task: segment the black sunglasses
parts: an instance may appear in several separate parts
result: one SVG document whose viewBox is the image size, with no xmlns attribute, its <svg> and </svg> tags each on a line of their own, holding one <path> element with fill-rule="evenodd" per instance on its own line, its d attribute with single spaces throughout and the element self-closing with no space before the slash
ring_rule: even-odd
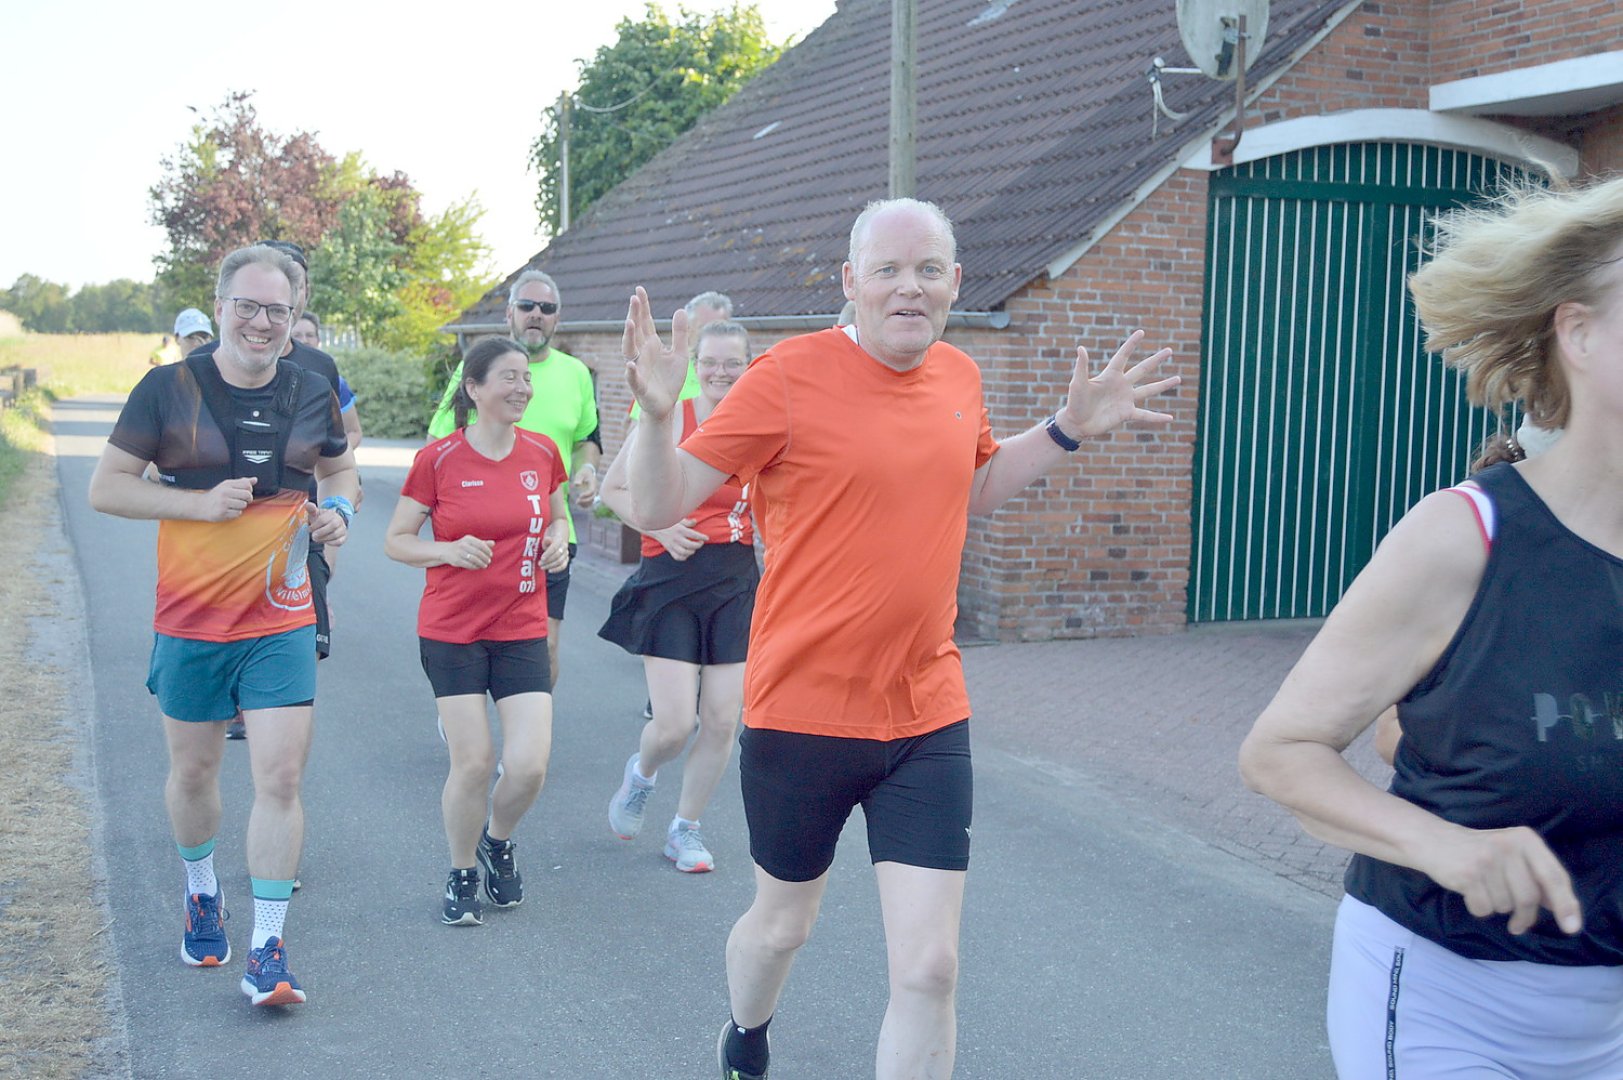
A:
<svg viewBox="0 0 1623 1080">
<path fill-rule="evenodd" d="M 513 306 L 525 314 L 537 309 L 544 315 L 554 315 L 559 309 L 557 302 L 545 301 L 535 301 L 526 299 L 513 301 Z"/>
</svg>

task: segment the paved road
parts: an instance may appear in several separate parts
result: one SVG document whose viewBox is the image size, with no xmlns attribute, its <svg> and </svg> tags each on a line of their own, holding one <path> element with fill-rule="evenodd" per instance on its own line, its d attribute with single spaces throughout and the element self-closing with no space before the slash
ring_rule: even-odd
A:
<svg viewBox="0 0 1623 1080">
<path fill-rule="evenodd" d="M 404 475 L 401 454 L 363 446 L 368 500 L 334 578 L 335 656 L 322 666 L 317 731 L 306 787 L 308 830 L 300 892 L 289 917 L 290 957 L 312 1000 L 296 1010 L 251 1010 L 237 989 L 240 967 L 193 971 L 177 961 L 182 880 L 162 810 L 164 753 L 154 704 L 142 686 L 149 645 L 155 526 L 92 514 L 82 495 L 118 403 L 84 399 L 58 404 L 56 420 L 65 527 L 76 555 L 93 677 L 94 757 L 129 1074 L 139 1077 L 398 1076 L 677 1078 L 713 1076 L 713 1037 L 727 1009 L 721 959 L 727 929 L 750 900 L 750 872 L 734 772 L 705 820 L 718 871 L 690 878 L 670 870 L 653 835 L 628 844 L 608 833 L 604 809 L 640 726 L 640 665 L 593 636 L 616 582 L 610 570 L 583 560 L 570 596 L 551 779 L 518 837 L 528 900 L 475 929 L 442 927 L 436 916 L 445 863 L 437 803 L 445 762 L 412 633 L 421 573 L 387 561 L 381 531 Z M 1229 851 L 1124 792 L 1109 759 L 1042 752 L 1041 724 L 977 725 L 976 850 L 966 899 L 958 1077 L 1315 1079 L 1332 1075 L 1321 1029 L 1332 898 Z M 881 927 L 858 815 L 844 840 L 819 927 L 799 960 L 774 1026 L 775 1078 L 813 1080 L 867 1075 L 886 992 Z M 243 746 L 228 746 L 220 866 L 239 957 L 252 915 L 241 845 L 250 789 Z M 1021 709 L 1020 693 L 987 673 L 979 716 L 1008 716 Z M 672 812 L 678 776 L 667 777 L 654 801 L 653 818 Z M 972 671 L 1005 656 L 1025 655 L 987 650 L 970 659 Z M 67 581 L 63 610 L 77 606 Z"/>
</svg>

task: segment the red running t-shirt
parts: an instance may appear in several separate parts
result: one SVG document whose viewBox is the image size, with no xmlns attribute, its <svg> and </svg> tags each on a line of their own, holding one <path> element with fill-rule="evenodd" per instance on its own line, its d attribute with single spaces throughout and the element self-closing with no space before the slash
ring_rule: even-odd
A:
<svg viewBox="0 0 1623 1080">
<path fill-rule="evenodd" d="M 419 610 L 418 634 L 431 640 L 461 645 L 481 640 L 508 641 L 545 637 L 548 631 L 545 574 L 539 566 L 543 534 L 550 521 L 549 496 L 567 479 L 556 444 L 546 436 L 517 428 L 514 449 L 500 461 L 489 459 L 470 446 L 460 429 L 418 451 L 401 493 L 428 508 L 435 541 L 448 541 L 471 535 L 494 543 L 492 563 L 481 571 L 444 566 L 430 567 Z"/>
<path fill-rule="evenodd" d="M 729 543 L 754 544 L 754 534 L 747 492 L 741 485 L 728 482 L 723 484 L 689 515 L 693 520 L 692 528 L 704 534 L 706 544 Z M 699 426 L 692 399 L 684 399 L 682 403 L 682 425 L 678 436 L 683 439 Z M 665 548 L 650 536 L 644 535 L 641 539 L 640 553 L 645 557 L 654 557 L 666 552 Z"/>
</svg>

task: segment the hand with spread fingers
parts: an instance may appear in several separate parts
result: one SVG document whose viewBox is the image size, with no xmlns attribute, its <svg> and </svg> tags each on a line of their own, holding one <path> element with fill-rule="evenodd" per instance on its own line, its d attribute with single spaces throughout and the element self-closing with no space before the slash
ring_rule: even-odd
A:
<svg viewBox="0 0 1623 1080">
<path fill-rule="evenodd" d="M 1168 423 L 1172 418 L 1170 414 L 1144 409 L 1142 404 L 1156 395 L 1178 386 L 1182 380 L 1177 376 L 1155 378 L 1162 363 L 1172 355 L 1171 349 L 1162 349 L 1128 367 L 1144 336 L 1141 330 L 1132 333 L 1098 374 L 1090 377 L 1089 355 L 1085 347 L 1078 345 L 1076 369 L 1068 388 L 1066 403 L 1056 418 L 1061 430 L 1071 438 L 1077 439 L 1104 434 L 1129 422 Z"/>
<path fill-rule="evenodd" d="M 629 386 L 646 419 L 663 420 L 672 414 L 688 372 L 686 312 L 678 308 L 672 318 L 672 338 L 668 348 L 659 337 L 648 296 L 643 287 L 637 286 L 629 302 L 622 343 Z"/>
</svg>

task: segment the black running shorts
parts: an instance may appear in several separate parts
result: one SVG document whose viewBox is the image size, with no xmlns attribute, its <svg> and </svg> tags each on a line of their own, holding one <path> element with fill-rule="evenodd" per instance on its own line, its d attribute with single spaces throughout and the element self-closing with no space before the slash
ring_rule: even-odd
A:
<svg viewBox="0 0 1623 1080">
<path fill-rule="evenodd" d="M 545 578 L 546 582 L 548 615 L 549 619 L 561 621 L 564 617 L 570 582 L 570 572 L 578 547 L 577 543 L 571 541 L 568 545 L 570 565 L 560 572 L 548 572 Z"/>
<path fill-rule="evenodd" d="M 522 693 L 551 693 L 550 661 L 545 637 L 511 641 L 477 641 L 466 644 L 447 643 L 420 637 L 420 658 L 436 698 L 487 693 L 495 700 Z"/>
<path fill-rule="evenodd" d="M 968 865 L 972 808 L 972 772 L 967 719 L 923 735 L 890 741 L 829 737 L 746 727 L 740 741 L 741 786 L 753 860 L 779 881 L 804 882 L 818 878 L 832 865 L 839 836 L 854 806 L 862 805 L 866 819 L 870 858 L 874 863 L 889 861 L 923 868 L 964 871 Z"/>
<path fill-rule="evenodd" d="M 312 605 L 316 619 L 316 653 L 318 660 L 327 658 L 330 654 L 330 619 L 327 594 L 331 571 L 324 555 L 324 544 L 311 544 L 307 558 L 307 569 L 312 591 Z"/>
</svg>

